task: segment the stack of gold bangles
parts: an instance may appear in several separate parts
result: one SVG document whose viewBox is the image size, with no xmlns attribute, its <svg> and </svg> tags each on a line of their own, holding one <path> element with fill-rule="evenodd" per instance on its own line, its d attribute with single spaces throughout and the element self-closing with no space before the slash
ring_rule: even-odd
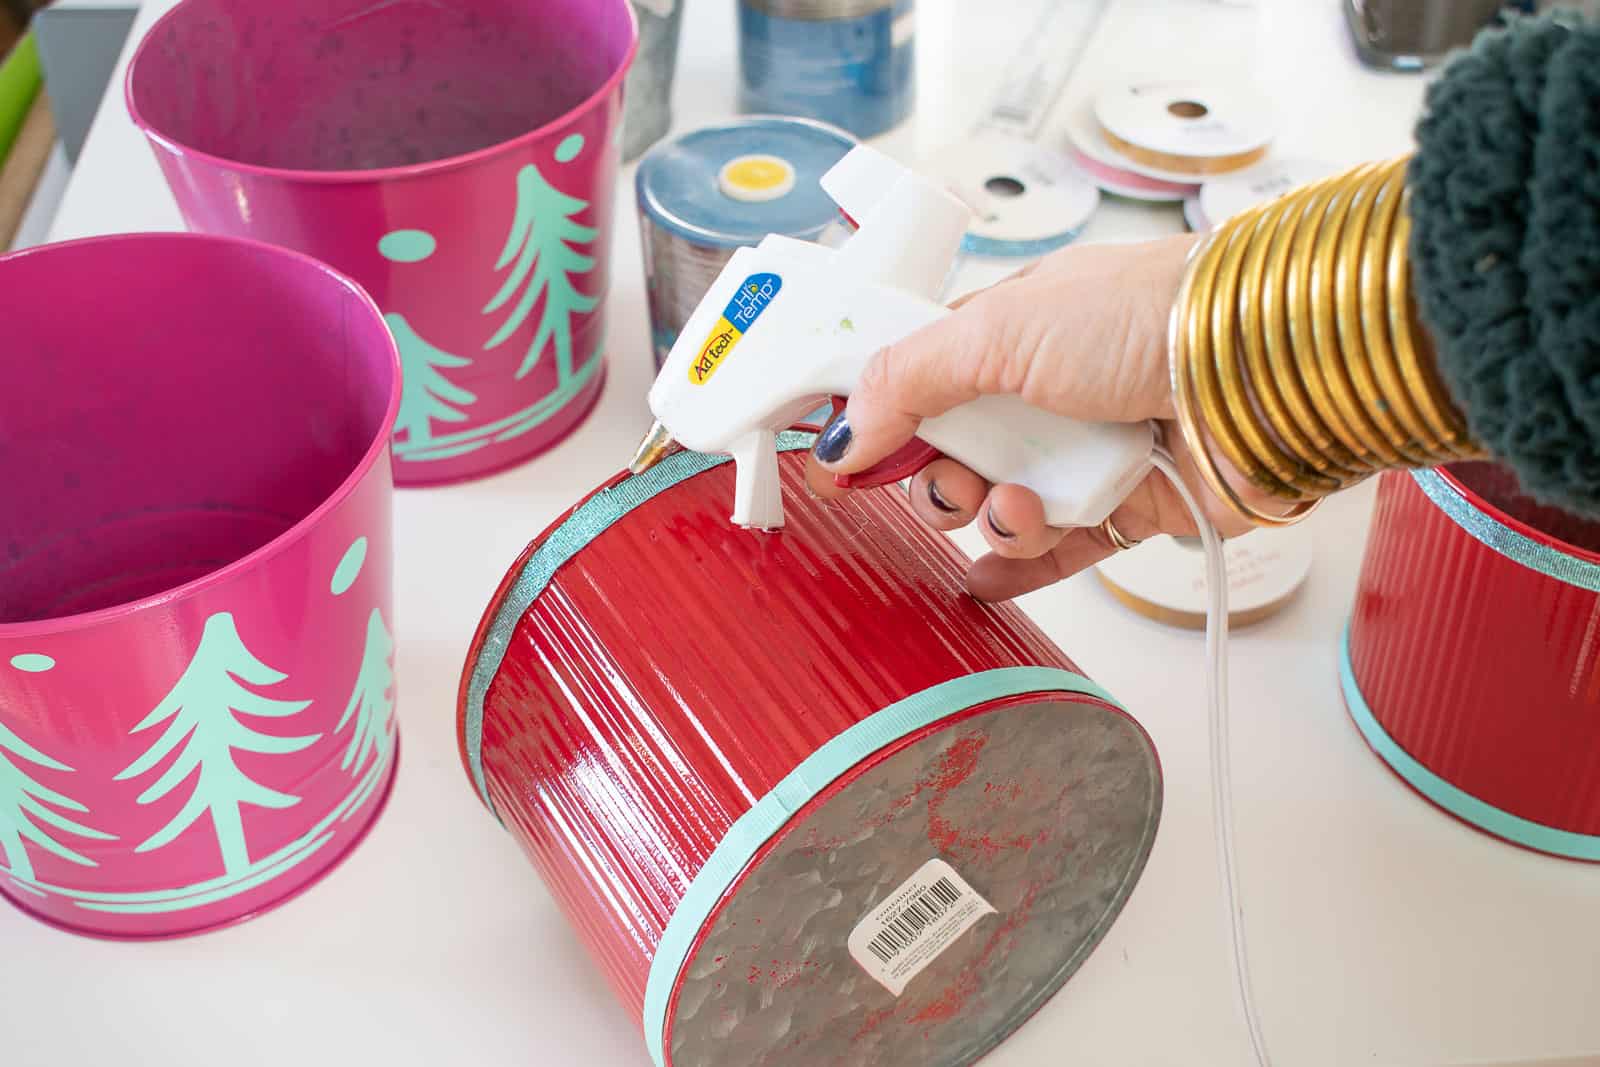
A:
<svg viewBox="0 0 1600 1067">
<path fill-rule="evenodd" d="M 1183 435 L 1210 490 L 1255 525 L 1285 525 L 1303 518 L 1321 498 L 1383 469 L 1431 466 L 1482 455 L 1434 368 L 1431 345 L 1417 319 L 1410 291 L 1404 157 L 1387 163 L 1364 165 L 1287 194 L 1226 221 L 1193 250 L 1172 316 L 1170 344 L 1175 402 Z M 1245 499 L 1222 474 L 1215 449 L 1255 488 L 1286 505 L 1277 514 Z"/>
</svg>

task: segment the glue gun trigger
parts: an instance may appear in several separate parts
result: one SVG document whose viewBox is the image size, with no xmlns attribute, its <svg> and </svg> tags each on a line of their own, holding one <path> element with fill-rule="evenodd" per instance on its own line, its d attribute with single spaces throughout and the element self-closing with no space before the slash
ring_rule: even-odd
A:
<svg viewBox="0 0 1600 1067">
<path fill-rule="evenodd" d="M 871 487 L 898 482 L 913 476 L 929 464 L 943 457 L 943 453 L 920 439 L 914 439 L 876 464 L 860 472 L 834 475 L 834 484 L 840 488 L 855 489 Z M 832 397 L 832 416 L 836 416 L 845 408 L 845 397 Z"/>
</svg>

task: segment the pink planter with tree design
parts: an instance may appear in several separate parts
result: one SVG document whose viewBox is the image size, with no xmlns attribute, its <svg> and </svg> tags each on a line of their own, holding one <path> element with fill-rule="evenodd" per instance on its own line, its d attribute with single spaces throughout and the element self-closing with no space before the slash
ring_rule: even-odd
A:
<svg viewBox="0 0 1600 1067">
<path fill-rule="evenodd" d="M 0 396 L 0 641 L 0 893 L 36 916 L 80 932 L 120 938 L 187 934 L 243 918 L 290 896 L 333 866 L 362 836 L 380 811 L 397 763 L 392 664 L 390 435 L 400 398 L 397 352 L 377 307 L 355 284 L 314 259 L 263 244 L 188 234 L 146 234 L 75 241 L 0 258 L 0 291 L 30 295 L 7 310 L 8 386 Z M 96 294 L 92 315 L 71 313 L 86 291 Z"/>
<path fill-rule="evenodd" d="M 406 382 L 394 439 L 396 481 L 403 486 L 458 481 L 512 466 L 553 445 L 577 427 L 598 399 L 604 376 L 604 308 L 624 78 L 636 46 L 635 19 L 626 0 L 490 0 L 465 6 L 412 0 L 184 0 L 153 27 L 132 58 L 126 86 L 129 110 L 150 141 L 190 229 L 256 238 L 307 252 L 356 279 L 375 297 L 399 343 Z"/>
</svg>

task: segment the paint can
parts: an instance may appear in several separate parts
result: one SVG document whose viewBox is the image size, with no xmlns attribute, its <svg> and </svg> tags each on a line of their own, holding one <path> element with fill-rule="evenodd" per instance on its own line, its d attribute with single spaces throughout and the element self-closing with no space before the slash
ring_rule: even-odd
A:
<svg viewBox="0 0 1600 1067">
<path fill-rule="evenodd" d="M 0 546 L 0 730 L 0 895 L 40 919 L 81 934 L 120 939 L 175 937 L 228 925 L 277 906 L 311 885 L 358 845 L 383 808 L 399 758 L 393 671 L 391 432 L 402 396 L 396 346 L 374 301 L 353 282 L 309 257 L 259 243 L 182 233 L 121 235 L 55 244 L 0 258 L 0 291 L 29 295 L 6 308 L 7 344 L 42 357 L 17 360 L 9 370 L 0 432 Z M 94 314 L 61 313 L 92 290 Z"/>
<path fill-rule="evenodd" d="M 672 120 L 671 97 L 676 69 L 684 0 L 630 0 L 639 28 L 638 53 L 625 81 L 623 127 L 623 162 L 632 161 L 667 134 Z"/>
<path fill-rule="evenodd" d="M 469 778 L 533 863 L 645 1036 L 657 1067 L 715 1062 L 946 1067 L 974 1062 L 1038 1009 L 1073 973 L 1114 920 L 1141 873 L 1160 817 L 1161 771 L 1149 738 L 1013 605 L 984 605 L 964 594 L 965 556 L 919 520 L 894 486 L 860 491 L 834 504 L 814 499 L 803 484 L 808 433 L 778 437 L 786 526 L 775 534 L 746 530 L 726 521 L 735 481 L 727 458 L 680 452 L 640 476 L 619 476 L 550 527 L 508 572 L 472 642 L 461 689 L 460 740 Z"/>
<path fill-rule="evenodd" d="M 856 141 L 843 131 L 812 120 L 762 116 L 702 128 L 655 147 L 640 161 L 635 181 L 655 362 L 659 369 L 684 325 L 737 247 L 754 246 L 770 233 L 826 244 L 842 240 L 849 232 L 835 204 L 820 187 L 820 178 L 852 148 Z"/>
<path fill-rule="evenodd" d="M 1508 468 L 1470 461 L 1428 471 L 1387 473 L 1382 476 L 1352 616 L 1340 656 L 1344 695 L 1352 718 L 1379 758 L 1429 801 L 1470 825 L 1523 847 L 1569 858 L 1600 862 L 1600 654 L 1600 525 L 1539 504 L 1522 494 Z"/>
<path fill-rule="evenodd" d="M 914 104 L 914 0 L 739 0 L 740 109 L 746 113 L 790 115 L 818 119 L 865 138 L 886 132 L 908 117 Z"/>
</svg>

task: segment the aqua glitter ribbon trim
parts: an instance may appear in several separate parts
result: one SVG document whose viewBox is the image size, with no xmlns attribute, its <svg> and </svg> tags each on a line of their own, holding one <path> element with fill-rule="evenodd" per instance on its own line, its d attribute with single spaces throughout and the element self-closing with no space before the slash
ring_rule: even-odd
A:
<svg viewBox="0 0 1600 1067">
<path fill-rule="evenodd" d="M 1411 473 L 1420 489 L 1447 516 L 1472 537 L 1497 553 L 1525 567 L 1567 584 L 1593 592 L 1600 592 L 1600 564 L 1577 558 L 1530 538 L 1482 511 L 1445 478 L 1433 470 L 1416 470 Z"/>
</svg>

